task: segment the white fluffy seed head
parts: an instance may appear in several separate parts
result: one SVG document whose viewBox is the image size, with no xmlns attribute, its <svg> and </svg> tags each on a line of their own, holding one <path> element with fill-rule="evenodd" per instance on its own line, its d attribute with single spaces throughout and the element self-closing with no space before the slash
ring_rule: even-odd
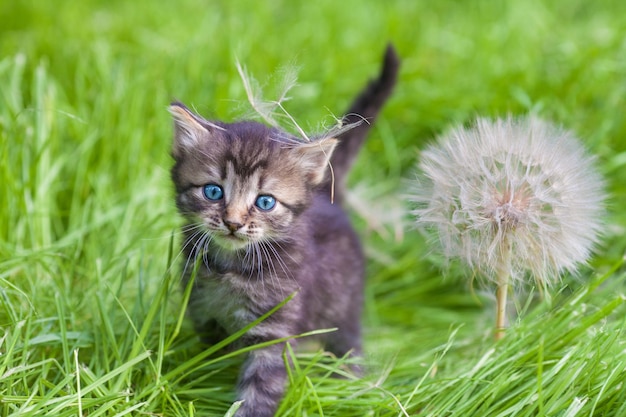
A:
<svg viewBox="0 0 626 417">
<path fill-rule="evenodd" d="M 516 119 L 512 118 L 491 121 L 479 118 L 473 128 L 459 128 L 446 134 L 422 153 L 416 187 L 412 200 L 418 205 L 414 212 L 419 226 L 438 237 L 446 257 L 461 259 L 487 279 L 495 282 L 503 270 L 509 274 L 512 284 L 523 282 L 530 274 L 541 287 L 557 281 L 564 270 L 572 272 L 588 259 L 601 231 L 605 196 L 603 180 L 595 168 L 593 159 L 571 133 L 533 117 Z"/>
</svg>

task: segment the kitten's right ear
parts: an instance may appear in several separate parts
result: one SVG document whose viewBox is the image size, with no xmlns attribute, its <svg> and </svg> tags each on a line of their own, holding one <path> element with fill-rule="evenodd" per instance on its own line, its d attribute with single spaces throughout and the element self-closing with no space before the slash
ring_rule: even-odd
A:
<svg viewBox="0 0 626 417">
<path fill-rule="evenodd" d="M 310 142 L 300 144 L 296 149 L 299 156 L 299 164 L 308 177 L 311 184 L 317 186 L 323 181 L 326 174 L 331 156 L 338 142 L 335 138 L 327 137 L 329 138 L 323 138 Z"/>
<path fill-rule="evenodd" d="M 176 158 L 181 157 L 184 152 L 197 146 L 200 142 L 202 137 L 210 133 L 212 126 L 200 117 L 189 110 L 186 106 L 179 102 L 173 102 L 169 108 L 169 112 L 173 115 L 174 121 L 174 137 L 172 149 L 172 155 Z M 219 128 L 217 125 L 215 128 Z"/>
</svg>

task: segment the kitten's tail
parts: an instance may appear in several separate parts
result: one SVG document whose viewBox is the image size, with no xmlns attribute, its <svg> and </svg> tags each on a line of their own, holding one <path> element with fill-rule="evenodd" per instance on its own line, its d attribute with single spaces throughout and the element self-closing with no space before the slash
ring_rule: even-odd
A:
<svg viewBox="0 0 626 417">
<path fill-rule="evenodd" d="M 330 159 L 333 172 L 333 178 L 328 178 L 323 189 L 330 191 L 333 186 L 335 199 L 341 201 L 348 172 L 358 153 L 370 129 L 383 106 L 391 94 L 396 83 L 400 64 L 400 60 L 393 46 L 389 44 L 386 49 L 380 74 L 376 79 L 370 81 L 366 87 L 354 101 L 343 119 L 343 125 L 357 123 L 356 127 L 348 130 L 338 136 L 339 142 Z"/>
</svg>

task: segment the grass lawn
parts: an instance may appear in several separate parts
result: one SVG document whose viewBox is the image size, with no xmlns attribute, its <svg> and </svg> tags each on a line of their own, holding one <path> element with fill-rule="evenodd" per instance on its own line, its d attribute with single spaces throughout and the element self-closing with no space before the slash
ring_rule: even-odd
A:
<svg viewBox="0 0 626 417">
<path fill-rule="evenodd" d="M 176 97 L 207 117 L 231 120 L 251 115 L 235 61 L 243 63 L 272 96 L 285 66 L 299 66 L 299 83 L 286 107 L 301 125 L 313 132 L 332 122 L 376 70 L 386 42 L 393 41 L 403 59 L 399 85 L 355 166 L 351 180 L 361 202 L 354 215 L 369 256 L 364 322 L 367 375 L 363 379 L 329 377 L 343 369 L 343 361 L 316 350 L 294 354 L 289 387 L 278 416 L 626 416 L 625 252 L 626 243 L 626 1 L 526 0 L 499 2 L 489 0 L 293 1 L 66 1 L 25 0 L 0 3 L 0 416 L 224 416 L 233 405 L 235 380 L 244 352 L 225 354 L 218 347 L 201 347 L 183 313 L 178 248 L 180 219 L 175 210 L 169 177 L 172 122 L 166 106 Z M 518 292 L 505 339 L 494 342 L 494 290 L 477 285 L 471 272 L 444 262 L 407 220 L 403 233 L 366 219 L 401 204 L 421 149 L 450 127 L 483 116 L 493 117 L 533 112 L 575 131 L 597 158 L 610 194 L 606 233 L 592 260 L 575 276 L 567 276 L 543 299 L 531 288 Z"/>
</svg>

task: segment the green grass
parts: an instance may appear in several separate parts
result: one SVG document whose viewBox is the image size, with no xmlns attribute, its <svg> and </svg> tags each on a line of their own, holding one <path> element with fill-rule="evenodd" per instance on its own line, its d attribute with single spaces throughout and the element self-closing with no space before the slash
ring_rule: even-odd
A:
<svg viewBox="0 0 626 417">
<path fill-rule="evenodd" d="M 469 122 L 477 116 L 500 116 L 533 111 L 573 129 L 597 156 L 610 193 L 607 234 L 592 261 L 577 277 L 566 277 L 548 300 L 518 296 L 517 316 L 503 341 L 493 342 L 494 302 L 490 291 L 472 291 L 467 272 L 431 253 L 422 236 L 408 226 L 401 241 L 369 230 L 367 222 L 355 215 L 369 255 L 365 324 L 368 375 L 362 379 L 330 377 L 343 369 L 344 361 L 319 352 L 284 352 L 294 360 L 289 389 L 278 414 L 284 416 L 626 416 L 624 266 L 626 207 L 626 3 L 620 0 L 490 1 L 276 1 L 151 2 L 26 0 L 0 3 L 0 406 L 1 416 L 221 416 L 235 409 L 233 390 L 243 352 L 226 354 L 217 347 L 203 351 L 181 309 L 186 295 L 179 289 L 178 225 L 168 174 L 171 121 L 166 109 L 171 98 L 181 99 L 206 116 L 232 120 L 250 112 L 235 64 L 238 58 L 271 92 L 282 65 L 298 65 L 300 81 L 286 107 L 302 125 L 314 130 L 341 113 L 367 78 L 375 74 L 385 42 L 393 40 L 404 60 L 399 85 L 370 138 L 351 176 L 374 206 L 398 200 L 423 145 L 453 124 Z"/>
</svg>

